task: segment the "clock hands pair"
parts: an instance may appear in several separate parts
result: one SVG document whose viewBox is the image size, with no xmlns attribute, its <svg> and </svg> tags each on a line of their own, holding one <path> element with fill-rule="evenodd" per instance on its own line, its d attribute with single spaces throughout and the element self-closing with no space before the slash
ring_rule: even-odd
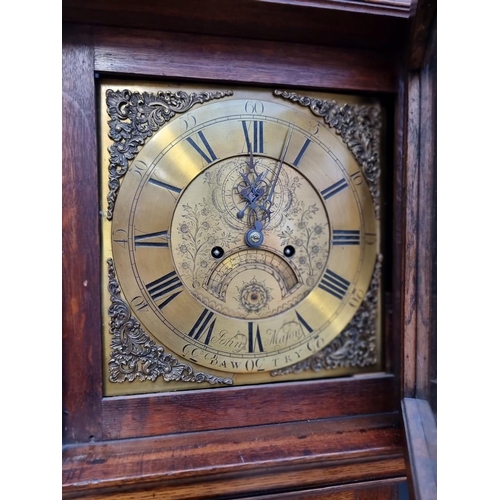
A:
<svg viewBox="0 0 500 500">
<path fill-rule="evenodd" d="M 293 130 L 293 127 L 288 129 L 283 148 L 279 160 L 279 164 L 269 188 L 265 180 L 267 172 L 257 174 L 252 148 L 249 146 L 249 163 L 250 173 L 240 172 L 244 182 L 244 187 L 238 190 L 238 192 L 246 202 L 245 207 L 238 212 L 237 217 L 242 220 L 248 207 L 253 213 L 254 220 L 253 227 L 249 229 L 245 235 L 245 242 L 250 247 L 258 247 L 264 242 L 264 236 L 262 231 L 270 221 L 276 187 L 288 148 Z M 264 214 L 261 220 L 260 213 Z M 253 180 L 249 179 L 251 173 Z"/>
<path fill-rule="evenodd" d="M 245 234 L 245 241 L 249 247 L 257 247 L 261 245 L 263 241 L 262 228 L 263 230 L 265 220 L 269 215 L 266 209 L 266 205 L 262 201 L 268 189 L 268 184 L 266 181 L 267 171 L 258 174 L 256 170 L 256 165 L 251 147 L 249 147 L 249 172 L 239 172 L 244 182 L 243 187 L 238 186 L 236 189 L 240 195 L 246 202 L 245 206 L 236 214 L 239 219 L 243 218 L 247 209 L 250 209 L 250 216 L 253 215 L 253 227 Z M 265 214 L 262 221 L 260 217 L 260 212 Z"/>
<path fill-rule="evenodd" d="M 250 158 L 247 164 L 249 166 L 250 172 L 239 172 L 244 182 L 244 187 L 237 186 L 236 189 L 242 198 L 246 200 L 245 206 L 237 213 L 237 218 L 242 219 L 245 213 L 248 208 L 258 214 L 257 210 L 263 210 L 263 206 L 258 203 L 267 191 L 267 184 L 265 181 L 265 177 L 267 176 L 267 172 L 263 172 L 258 175 L 255 167 L 255 163 L 252 150 L 250 148 L 249 152 Z"/>
</svg>

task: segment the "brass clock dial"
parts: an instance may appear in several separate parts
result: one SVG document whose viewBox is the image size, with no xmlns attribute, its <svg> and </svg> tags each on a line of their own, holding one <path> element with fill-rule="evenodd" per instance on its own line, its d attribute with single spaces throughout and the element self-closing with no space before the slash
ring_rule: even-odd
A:
<svg viewBox="0 0 500 500">
<path fill-rule="evenodd" d="M 343 330 L 355 314 L 369 288 L 378 254 L 379 230 L 372 195 L 361 166 L 336 132 L 308 109 L 275 96 L 270 90 L 236 89 L 230 96 L 196 105 L 166 121 L 138 151 L 121 180 L 114 204 L 110 232 L 111 252 L 120 289 L 135 318 L 157 342 L 188 363 L 220 372 L 243 373 L 270 372 L 301 361 L 323 349 Z"/>
</svg>

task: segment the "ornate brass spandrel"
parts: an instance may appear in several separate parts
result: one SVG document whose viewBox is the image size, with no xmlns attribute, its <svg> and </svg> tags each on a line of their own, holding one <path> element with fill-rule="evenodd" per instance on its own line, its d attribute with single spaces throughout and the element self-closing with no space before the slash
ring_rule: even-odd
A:
<svg viewBox="0 0 500 500">
<path fill-rule="evenodd" d="M 324 370 L 332 370 L 344 367 L 364 367 L 377 364 L 376 339 L 377 331 L 376 326 L 380 284 L 381 280 L 383 256 L 379 253 L 373 276 L 368 290 L 362 303 L 354 317 L 340 335 L 318 353 L 303 361 L 281 369 L 272 371 L 270 375 L 274 377 L 292 374 L 296 374 L 311 370 L 317 372 Z"/>
<path fill-rule="evenodd" d="M 111 355 L 109 361 L 109 381 L 121 383 L 127 381 L 131 382 L 135 380 L 143 381 L 147 380 L 154 381 L 159 377 L 168 382 L 172 381 L 189 382 L 229 385 L 233 384 L 232 379 L 219 377 L 196 371 L 188 363 L 182 363 L 174 356 L 164 352 L 164 348 L 156 344 L 142 329 L 138 320 L 134 318 L 127 303 L 122 298 L 112 259 L 108 259 L 108 289 L 110 296 L 111 304 L 109 308 L 111 341 Z"/>
<path fill-rule="evenodd" d="M 109 88 L 106 93 L 107 112 L 111 119 L 108 123 L 109 127 L 109 137 L 115 143 L 108 148 L 110 156 L 109 163 L 109 174 L 107 202 L 108 202 L 107 215 L 108 220 L 112 220 L 114 207 L 120 184 L 120 179 L 128 172 L 129 162 L 134 159 L 140 148 L 152 134 L 177 114 L 184 113 L 189 110 L 195 105 L 233 95 L 233 91 L 202 92 L 189 94 L 183 91 L 172 92 L 168 91 L 155 93 L 147 92 L 133 92 L 127 89 L 114 91 Z"/>
<path fill-rule="evenodd" d="M 326 124 L 340 136 L 351 152 L 362 169 L 369 186 L 370 191 L 373 200 L 376 218 L 380 220 L 380 194 L 379 179 L 381 174 L 380 155 L 379 157 L 382 122 L 382 113 L 379 105 L 352 105 L 348 104 L 338 105 L 336 101 L 331 101 L 299 95 L 295 93 L 275 89 L 274 95 L 309 108 L 313 114 L 323 118 Z"/>
</svg>

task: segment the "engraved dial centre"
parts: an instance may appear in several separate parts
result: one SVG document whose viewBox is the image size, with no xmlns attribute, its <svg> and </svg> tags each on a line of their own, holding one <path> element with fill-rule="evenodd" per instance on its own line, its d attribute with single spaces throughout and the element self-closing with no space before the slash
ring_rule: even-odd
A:
<svg viewBox="0 0 500 500">
<path fill-rule="evenodd" d="M 180 278 L 190 293 L 206 307 L 229 318 L 250 319 L 266 319 L 294 307 L 306 297 L 319 281 L 328 261 L 330 245 L 330 228 L 326 210 L 319 194 L 298 170 L 285 164 L 279 171 L 279 178 L 275 178 L 278 160 L 259 156 L 255 161 L 255 172 L 248 173 L 248 156 L 242 155 L 216 162 L 199 174 L 184 190 L 176 205 L 172 221 L 172 257 Z M 273 180 L 276 180 L 274 202 L 271 209 L 264 210 L 258 201 L 265 199 Z M 254 227 L 258 227 L 265 240 L 253 248 L 246 240 Z M 260 176 L 258 184 L 250 177 L 256 173 Z M 294 252 L 284 251 L 293 245 Z M 263 221 L 261 230 L 259 221 Z"/>
</svg>

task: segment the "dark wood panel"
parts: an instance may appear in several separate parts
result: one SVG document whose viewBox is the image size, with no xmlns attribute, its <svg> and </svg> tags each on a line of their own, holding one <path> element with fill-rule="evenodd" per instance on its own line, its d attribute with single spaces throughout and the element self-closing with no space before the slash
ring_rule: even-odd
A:
<svg viewBox="0 0 500 500">
<path fill-rule="evenodd" d="M 394 116 L 393 142 L 394 168 L 389 175 L 392 188 L 392 217 L 390 221 L 391 257 L 391 304 L 392 308 L 391 329 L 384 333 L 388 338 L 387 356 L 391 358 L 385 369 L 396 375 L 396 384 L 400 393 L 401 385 L 401 360 L 402 338 L 402 315 L 403 311 L 402 304 L 403 288 L 404 284 L 402 263 L 403 257 L 404 210 L 403 211 L 405 158 L 406 138 L 405 128 L 406 118 L 406 87 L 404 75 L 401 73 L 398 85 L 398 91 L 395 97 Z"/>
<path fill-rule="evenodd" d="M 406 141 L 405 174 L 403 184 L 403 210 L 404 230 L 402 239 L 404 251 L 402 256 L 403 260 L 402 326 L 403 346 L 403 364 L 404 396 L 413 397 L 415 393 L 416 383 L 416 368 L 417 358 L 416 354 L 417 338 L 417 280 L 418 270 L 417 266 L 418 252 L 418 218 L 419 200 L 418 196 L 419 178 L 419 167 L 420 101 L 420 82 L 418 73 L 412 73 L 408 75 L 407 90 L 407 98 Z"/>
<path fill-rule="evenodd" d="M 64 438 L 66 442 L 88 441 L 93 437 L 98 440 L 101 435 L 101 373 L 99 251 L 96 136 L 93 50 L 91 34 L 85 30 L 63 31 L 62 98 L 62 167 L 63 197 L 62 243 L 63 249 L 62 263 L 63 293 L 62 313 L 63 319 L 63 410 Z"/>
<path fill-rule="evenodd" d="M 435 236 L 435 167 L 436 144 L 435 75 L 429 65 L 421 70 L 408 73 L 408 116 L 406 122 L 407 145 L 406 146 L 404 194 L 403 204 L 405 225 L 404 234 L 404 268 L 403 333 L 404 337 L 403 358 L 404 396 L 428 399 L 430 392 L 430 358 L 431 332 L 433 309 L 434 250 Z"/>
<path fill-rule="evenodd" d="M 129 396 L 106 398 L 103 402 L 103 426 L 105 439 L 116 439 L 213 429 L 229 428 L 304 420 L 395 411 L 399 406 L 399 399 L 395 392 L 393 375 L 373 375 L 356 378 L 273 384 L 266 386 L 253 386 L 172 393 L 148 396 Z"/>
<path fill-rule="evenodd" d="M 411 0 L 410 17 L 408 51 L 408 65 L 411 70 L 419 70 L 425 63 L 425 56 L 429 43 L 432 31 L 432 27 L 435 22 L 437 13 L 437 0 Z"/>
<path fill-rule="evenodd" d="M 62 0 L 62 18 L 64 22 L 117 26 L 177 32 L 231 36 L 245 38 L 289 41 L 324 45 L 363 48 L 374 50 L 391 51 L 402 47 L 409 16 L 409 2 L 361 2 L 318 0 L 295 0 L 291 1 L 271 0 L 185 0 L 181 2 L 166 2 L 162 0 L 122 0 L 118 2 L 107 0 Z"/>
<path fill-rule="evenodd" d="M 395 57 L 379 52 L 254 40 L 250 43 L 244 39 L 134 30 L 96 28 L 96 71 L 173 78 L 190 78 L 261 84 L 284 84 L 296 87 L 312 87 L 336 90 L 383 92 L 394 92 L 397 87 L 397 75 Z"/>
<path fill-rule="evenodd" d="M 135 498 L 151 498 L 145 495 L 148 489 L 157 498 L 219 498 L 223 496 L 261 493 L 341 484 L 345 482 L 404 477 L 404 467 L 402 443 L 397 414 L 324 420 L 186 434 L 65 447 L 63 459 L 63 498 L 76 498 L 90 493 L 95 500 L 108 492 L 111 498 L 129 498 L 122 496 L 124 491 L 136 491 L 144 495 Z M 95 484 L 95 477 L 100 478 L 99 485 Z"/>
<path fill-rule="evenodd" d="M 404 398 L 402 402 L 402 415 L 404 423 L 408 470 L 412 492 L 412 497 L 416 500 L 435 500 L 437 496 L 437 431 L 436 422 L 429 403 L 425 400 L 410 398 Z"/>
<path fill-rule="evenodd" d="M 436 140 L 435 92 L 432 74 L 428 69 L 421 72 L 420 86 L 421 98 L 421 123 L 419 152 L 420 156 L 419 169 L 419 206 L 418 229 L 418 291 L 417 339 L 416 352 L 418 353 L 416 371 L 416 397 L 428 400 L 430 393 L 430 379 L 429 375 L 431 334 L 433 294 L 432 286 L 434 269 L 433 260 L 433 225 L 435 221 L 435 207 L 434 200 L 436 187 L 434 174 L 435 168 Z"/>
<path fill-rule="evenodd" d="M 437 83 L 436 70 L 436 47 L 431 42 L 428 52 L 429 63 L 420 71 L 420 109 L 419 176 L 418 263 L 419 274 L 418 287 L 417 346 L 418 360 L 417 364 L 416 397 L 427 400 L 431 399 L 431 385 L 435 385 L 436 373 L 436 361 L 435 357 L 436 343 L 436 261 L 436 198 L 437 194 L 436 177 L 436 125 L 437 121 L 436 112 L 436 87 Z"/>
</svg>

